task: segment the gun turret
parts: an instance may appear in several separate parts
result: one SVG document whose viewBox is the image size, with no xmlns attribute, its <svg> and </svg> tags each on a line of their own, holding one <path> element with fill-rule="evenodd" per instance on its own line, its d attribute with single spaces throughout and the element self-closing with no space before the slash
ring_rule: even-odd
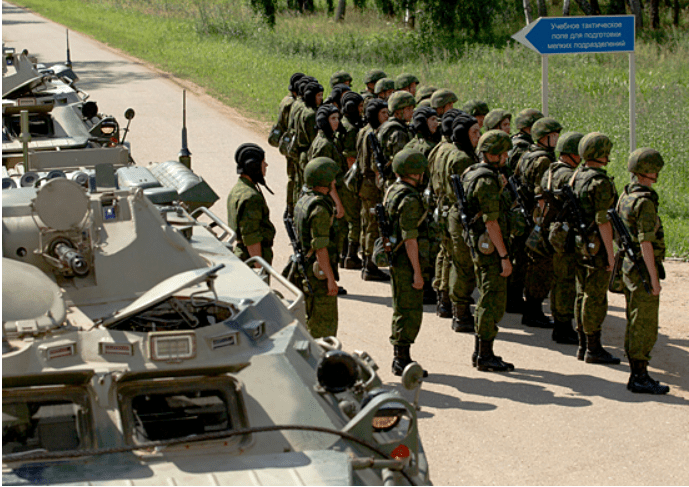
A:
<svg viewBox="0 0 689 487">
<path fill-rule="evenodd" d="M 84 277 L 90 272 L 90 267 L 87 261 L 81 253 L 79 252 L 66 241 L 61 241 L 53 246 L 53 253 L 63 268 L 69 269 L 75 276 Z"/>
</svg>

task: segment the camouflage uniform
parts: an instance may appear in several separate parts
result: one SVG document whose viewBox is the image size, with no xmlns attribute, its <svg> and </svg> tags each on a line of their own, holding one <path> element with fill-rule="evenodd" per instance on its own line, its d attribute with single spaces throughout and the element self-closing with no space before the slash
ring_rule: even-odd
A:
<svg viewBox="0 0 689 487">
<path fill-rule="evenodd" d="M 372 255 L 375 240 L 379 237 L 379 232 L 377 220 L 372 211 L 378 203 L 382 203 L 382 193 L 376 182 L 378 172 L 375 164 L 373 152 L 368 143 L 368 134 L 374 131 L 370 125 L 366 125 L 357 135 L 357 164 L 362 177 L 359 195 L 361 202 L 361 209 L 362 245 L 364 256 L 369 257 Z"/>
<path fill-rule="evenodd" d="M 361 207 L 361 200 L 343 185 L 341 189 L 338 185 L 338 192 L 345 210 L 345 216 L 348 226 L 347 238 L 350 243 L 353 242 L 357 244 L 357 248 L 360 241 L 361 227 L 361 221 L 360 217 Z M 347 159 L 352 158 L 356 159 L 357 155 L 357 137 L 360 129 L 348 119 L 346 115 L 342 117 L 341 123 L 345 133 L 341 140 L 342 152 L 349 170 Z"/>
<path fill-rule="evenodd" d="M 255 183 L 244 177 L 240 177 L 227 197 L 228 225 L 237 235 L 237 244 L 234 250 L 235 255 L 244 261 L 250 258 L 248 247 L 257 243 L 261 243 L 261 257 L 271 265 L 273 258 L 272 246 L 276 231 L 270 220 L 269 209 L 263 194 L 259 191 Z"/>
<path fill-rule="evenodd" d="M 390 165 L 395 155 L 403 149 L 410 142 L 412 135 L 406 121 L 391 116 L 378 130 L 378 139 L 384 154 Z M 388 183 L 394 182 L 394 174 L 388 177 Z"/>
<path fill-rule="evenodd" d="M 287 156 L 288 164 L 288 192 L 291 184 L 292 194 L 287 194 L 287 201 L 292 201 L 292 205 L 298 199 L 303 181 L 302 169 L 299 162 L 299 153 L 293 156 L 291 155 Z M 301 113 L 306 107 L 302 98 L 298 97 L 292 104 L 288 116 L 287 131 L 296 137 L 297 126 L 301 117 Z M 292 177 L 292 181 L 289 176 L 290 164 L 293 169 Z"/>
<path fill-rule="evenodd" d="M 421 134 L 416 134 L 404 147 L 404 149 L 416 150 L 424 154 L 424 156 L 428 157 L 431 151 L 437 144 L 435 141 L 425 138 Z"/>
<path fill-rule="evenodd" d="M 287 208 L 291 210 L 294 205 L 294 190 L 296 174 L 296 164 L 298 164 L 298 160 L 294 157 L 286 156 L 287 187 L 286 202 Z M 296 99 L 291 95 L 284 97 L 279 106 L 278 125 L 279 128 L 283 134 L 288 132 L 291 109 Z"/>
<path fill-rule="evenodd" d="M 523 154 L 527 152 L 534 143 L 533 139 L 530 134 L 523 132 L 518 132 L 512 136 L 513 148 L 509 153 L 506 165 L 510 173 L 514 173 L 514 172 L 519 161 Z"/>
<path fill-rule="evenodd" d="M 308 280 L 312 287 L 314 293 L 310 293 L 305 289 L 307 320 L 306 327 L 314 338 L 336 335 L 338 326 L 338 315 L 337 296 L 328 296 L 327 280 L 315 277 L 314 266 L 316 262 L 315 250 L 327 247 L 332 269 L 336 272 L 336 258 L 337 252 L 332 225 L 334 214 L 334 202 L 330 196 L 319 193 L 309 188 L 300 198 L 295 206 L 295 230 L 306 255 L 306 271 Z"/>
</svg>

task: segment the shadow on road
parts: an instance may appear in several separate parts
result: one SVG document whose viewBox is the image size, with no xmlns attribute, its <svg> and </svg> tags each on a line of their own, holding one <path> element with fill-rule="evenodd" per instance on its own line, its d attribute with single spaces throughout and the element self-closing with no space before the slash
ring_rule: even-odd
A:
<svg viewBox="0 0 689 487">
<path fill-rule="evenodd" d="M 368 303 L 383 305 L 390 308 L 392 307 L 392 297 L 386 296 L 385 297 L 381 296 L 362 295 L 349 293 L 338 297 L 338 299 L 352 300 L 357 301 Z"/>
<path fill-rule="evenodd" d="M 417 414 L 419 418 L 429 418 L 435 416 L 434 414 L 424 410 L 424 407 L 430 407 L 438 409 L 459 409 L 469 411 L 491 411 L 497 408 L 494 404 L 464 400 L 457 397 L 427 390 L 422 387 L 419 399 L 419 405 L 421 409 Z M 403 388 L 399 383 L 391 382 L 386 382 L 386 386 L 395 389 L 412 404 L 414 400 L 415 391 L 409 391 Z"/>
</svg>

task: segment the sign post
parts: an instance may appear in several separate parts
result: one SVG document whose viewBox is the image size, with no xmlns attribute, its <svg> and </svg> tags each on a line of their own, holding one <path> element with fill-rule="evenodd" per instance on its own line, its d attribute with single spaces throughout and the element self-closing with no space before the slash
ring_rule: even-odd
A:
<svg viewBox="0 0 689 487">
<path fill-rule="evenodd" d="M 556 17 L 541 17 L 512 36 L 517 41 L 542 55 L 542 112 L 548 116 L 548 56 L 554 54 L 609 53 L 629 52 L 629 98 L 630 152 L 636 149 L 635 122 L 635 19 L 634 15 L 614 16 Z"/>
</svg>

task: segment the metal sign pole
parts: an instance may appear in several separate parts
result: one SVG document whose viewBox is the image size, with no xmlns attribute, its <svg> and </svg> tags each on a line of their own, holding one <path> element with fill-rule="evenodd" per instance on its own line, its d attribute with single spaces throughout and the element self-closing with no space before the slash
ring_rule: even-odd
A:
<svg viewBox="0 0 689 487">
<path fill-rule="evenodd" d="M 630 135 L 630 153 L 636 149 L 636 136 L 635 132 L 636 128 L 635 111 L 636 94 L 635 71 L 635 53 L 630 51 L 629 56 L 629 113 Z"/>
<path fill-rule="evenodd" d="M 544 116 L 548 117 L 548 55 L 543 54 L 542 57 L 542 112 Z"/>
</svg>

